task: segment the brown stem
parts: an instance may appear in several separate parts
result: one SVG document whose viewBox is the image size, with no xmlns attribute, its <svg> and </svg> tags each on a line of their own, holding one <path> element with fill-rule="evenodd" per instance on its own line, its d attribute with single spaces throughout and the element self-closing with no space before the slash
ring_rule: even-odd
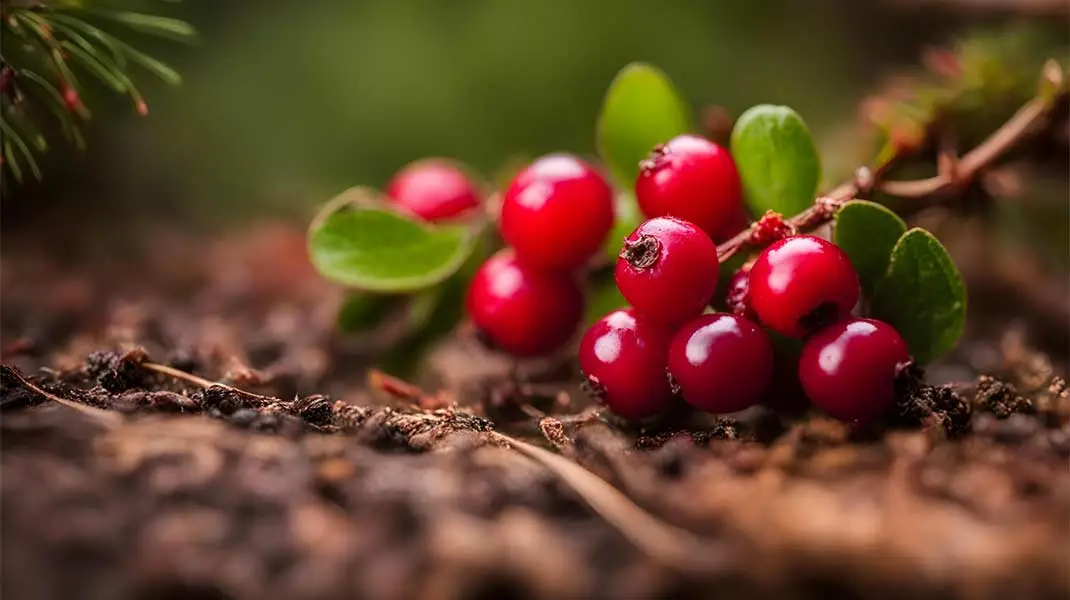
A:
<svg viewBox="0 0 1070 600">
<path fill-rule="evenodd" d="M 538 447 L 497 432 L 490 432 L 500 442 L 547 468 L 577 493 L 594 511 L 632 543 L 651 558 L 670 568 L 688 569 L 709 561 L 727 560 L 729 556 L 720 554 L 722 549 L 688 531 L 667 524 L 639 507 L 626 496 L 610 484 L 573 461 Z"/>
<path fill-rule="evenodd" d="M 216 384 L 210 381 L 192 374 L 164 365 L 148 362 L 144 362 L 139 365 L 147 369 L 176 378 L 181 379 L 198 386 L 206 389 Z"/>
<path fill-rule="evenodd" d="M 102 409 L 62 398 L 43 389 L 32 383 L 15 368 L 8 365 L 0 365 L 4 371 L 21 385 L 30 391 L 48 400 L 78 411 L 95 419 L 106 427 L 115 427 L 123 422 L 123 416 Z"/>
<path fill-rule="evenodd" d="M 1047 117 L 1055 104 L 1053 95 L 1040 94 L 1024 105 L 1005 123 L 978 146 L 954 163 L 954 168 L 944 169 L 938 175 L 925 179 L 905 181 L 880 181 L 880 172 L 875 173 L 864 167 L 858 170 L 853 180 L 843 183 L 816 199 L 814 205 L 785 221 L 803 233 L 829 222 L 843 204 L 871 188 L 899 198 L 920 199 L 939 194 L 957 187 L 975 177 L 1011 148 L 1022 141 L 1041 122 Z M 717 247 L 721 263 L 730 258 L 744 245 L 755 245 L 753 225 Z M 1063 94 L 1062 67 L 1052 60 L 1044 66 L 1042 84 Z"/>
</svg>

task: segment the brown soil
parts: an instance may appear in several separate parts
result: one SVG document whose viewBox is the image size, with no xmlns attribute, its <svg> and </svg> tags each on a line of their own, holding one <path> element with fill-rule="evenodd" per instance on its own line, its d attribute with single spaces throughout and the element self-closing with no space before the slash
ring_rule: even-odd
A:
<svg viewBox="0 0 1070 600">
<path fill-rule="evenodd" d="M 1066 598 L 1070 593 L 1070 398 L 1049 358 L 1027 348 L 1018 329 L 997 337 L 976 335 L 931 378 L 966 380 L 953 387 L 908 386 L 893 428 L 856 432 L 816 415 L 785 422 L 766 413 L 632 429 L 590 415 L 569 368 L 516 370 L 460 334 L 433 352 L 417 387 L 367 372 L 375 348 L 333 332 L 341 292 L 321 282 L 307 265 L 301 228 L 268 225 L 213 241 L 162 235 L 117 254 L 83 249 L 64 257 L 55 237 L 4 239 L 1 324 L 4 368 L 0 374 L 0 591 L 4 598 L 249 598 L 766 598 Z M 147 360 L 225 384 L 207 387 L 150 369 Z M 570 459 L 563 466 L 509 439 L 526 440 Z"/>
</svg>

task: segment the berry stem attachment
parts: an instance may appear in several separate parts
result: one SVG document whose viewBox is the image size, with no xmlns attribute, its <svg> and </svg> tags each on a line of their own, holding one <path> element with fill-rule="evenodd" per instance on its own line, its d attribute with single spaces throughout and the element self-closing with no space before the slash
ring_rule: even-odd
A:
<svg viewBox="0 0 1070 600">
<path fill-rule="evenodd" d="M 1020 108 L 1014 115 L 979 145 L 956 161 L 955 169 L 942 169 L 938 175 L 924 179 L 900 181 L 881 181 L 881 175 L 902 156 L 895 156 L 876 169 L 860 167 L 852 180 L 841 184 L 816 199 L 811 207 L 785 221 L 790 226 L 801 232 L 810 231 L 830 221 L 842 205 L 853 198 L 877 190 L 893 196 L 908 199 L 922 199 L 959 189 L 962 184 L 973 179 L 1009 150 L 1033 133 L 1039 125 L 1049 117 L 1059 98 L 1067 94 L 1061 65 L 1056 60 L 1049 60 L 1043 68 L 1039 94 Z M 761 246 L 777 240 L 767 240 L 759 233 L 759 221 L 718 246 L 718 255 L 721 263 L 733 256 L 742 246 Z"/>
<path fill-rule="evenodd" d="M 650 235 L 642 235 L 638 240 L 632 241 L 625 240 L 618 258 L 623 259 L 636 269 L 645 269 L 650 267 L 656 263 L 661 251 L 661 243 L 654 237 Z"/>
</svg>

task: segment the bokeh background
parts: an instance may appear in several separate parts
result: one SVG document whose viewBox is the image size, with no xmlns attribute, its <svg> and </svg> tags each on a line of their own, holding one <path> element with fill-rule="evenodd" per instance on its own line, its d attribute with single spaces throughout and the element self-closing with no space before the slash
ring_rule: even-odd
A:
<svg viewBox="0 0 1070 600">
<path fill-rule="evenodd" d="M 57 145 L 45 161 L 46 182 L 12 190 L 4 208 L 8 219 L 46 203 L 88 207 L 111 214 L 145 211 L 211 224 L 266 213 L 300 215 L 345 187 L 358 184 L 381 185 L 408 160 L 428 155 L 455 156 L 490 176 L 505 163 L 552 150 L 594 152 L 594 122 L 603 91 L 617 70 L 632 60 L 650 61 L 667 72 L 696 109 L 719 104 L 736 113 L 757 102 L 790 104 L 808 120 L 829 160 L 828 177 L 839 177 L 862 157 L 845 154 L 856 126 L 858 101 L 898 69 L 915 67 L 923 50 L 978 31 L 1027 22 L 1030 37 L 1048 37 L 1055 46 L 1067 33 L 1058 2 L 927 1 L 919 0 L 719 1 L 567 0 L 187 0 L 183 3 L 139 2 L 144 7 L 192 22 L 200 32 L 199 44 L 191 47 L 164 41 L 131 39 L 184 73 L 184 85 L 172 90 L 146 76 L 140 78 L 151 110 L 147 120 L 135 115 L 127 102 L 95 87 L 85 94 L 95 116 L 88 127 L 89 148 L 84 155 Z"/>
</svg>

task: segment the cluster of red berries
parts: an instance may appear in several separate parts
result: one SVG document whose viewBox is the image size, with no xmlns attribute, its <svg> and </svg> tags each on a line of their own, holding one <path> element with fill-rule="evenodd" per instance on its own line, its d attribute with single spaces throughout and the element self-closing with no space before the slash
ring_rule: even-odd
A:
<svg viewBox="0 0 1070 600">
<path fill-rule="evenodd" d="M 733 159 L 722 147 L 696 136 L 681 136 L 658 148 L 642 166 L 636 186 L 637 200 L 648 219 L 625 239 L 616 267 L 617 288 L 632 307 L 608 314 L 589 329 L 580 344 L 579 363 L 593 394 L 622 418 L 643 419 L 665 411 L 677 395 L 697 409 L 717 413 L 737 412 L 762 401 L 768 393 L 783 392 L 784 385 L 772 386 L 774 380 L 795 377 L 784 369 L 763 327 L 783 336 L 806 339 L 795 370 L 804 393 L 816 407 L 841 420 L 863 422 L 881 415 L 894 401 L 894 381 L 900 366 L 910 360 L 905 343 L 893 327 L 875 320 L 850 318 L 860 294 L 858 277 L 845 253 L 830 242 L 810 235 L 792 236 L 772 244 L 734 278 L 727 296 L 733 313 L 704 314 L 716 290 L 719 262 L 713 235 L 720 235 L 742 205 L 739 178 Z"/>
<path fill-rule="evenodd" d="M 727 296 L 730 313 L 706 313 L 717 287 L 719 261 L 716 243 L 747 227 L 739 174 L 729 151 L 699 136 L 683 135 L 657 147 L 642 164 L 635 188 L 639 206 L 648 219 L 625 239 L 614 271 L 617 287 L 632 307 L 612 312 L 591 326 L 580 342 L 579 364 L 594 395 L 620 417 L 642 420 L 667 410 L 677 396 L 698 409 L 716 413 L 738 412 L 759 402 L 775 405 L 778 397 L 799 386 L 813 405 L 842 420 L 864 422 L 883 414 L 894 401 L 896 374 L 910 359 L 905 342 L 891 326 L 874 320 L 850 317 L 860 295 L 858 278 L 844 251 L 824 239 L 797 234 L 773 243 L 732 279 Z M 491 256 L 475 273 L 467 294 L 467 311 L 475 326 L 490 344 L 517 357 L 544 356 L 568 343 L 582 319 L 584 298 L 578 275 L 603 245 L 614 221 L 613 191 L 602 175 L 578 157 L 556 153 L 538 159 L 515 176 L 503 196 L 499 230 L 508 247 Z M 479 206 L 483 196 L 462 169 L 446 161 L 431 159 L 408 166 L 388 185 L 388 195 L 404 210 L 432 222 L 460 218 Z M 766 330 L 806 341 L 798 358 L 775 351 Z"/>
<path fill-rule="evenodd" d="M 467 313 L 483 337 L 494 346 L 517 357 L 545 356 L 571 341 L 583 317 L 584 299 L 579 277 L 584 266 L 602 249 L 614 221 L 613 191 L 603 176 L 581 159 L 567 154 L 552 154 L 540 158 L 518 173 L 505 191 L 501 205 L 500 234 L 509 247 L 490 257 L 475 273 L 467 295 Z M 462 170 L 441 160 L 416 162 L 398 174 L 388 188 L 388 195 L 410 212 L 428 221 L 440 221 L 464 215 L 480 203 L 479 192 Z"/>
</svg>

